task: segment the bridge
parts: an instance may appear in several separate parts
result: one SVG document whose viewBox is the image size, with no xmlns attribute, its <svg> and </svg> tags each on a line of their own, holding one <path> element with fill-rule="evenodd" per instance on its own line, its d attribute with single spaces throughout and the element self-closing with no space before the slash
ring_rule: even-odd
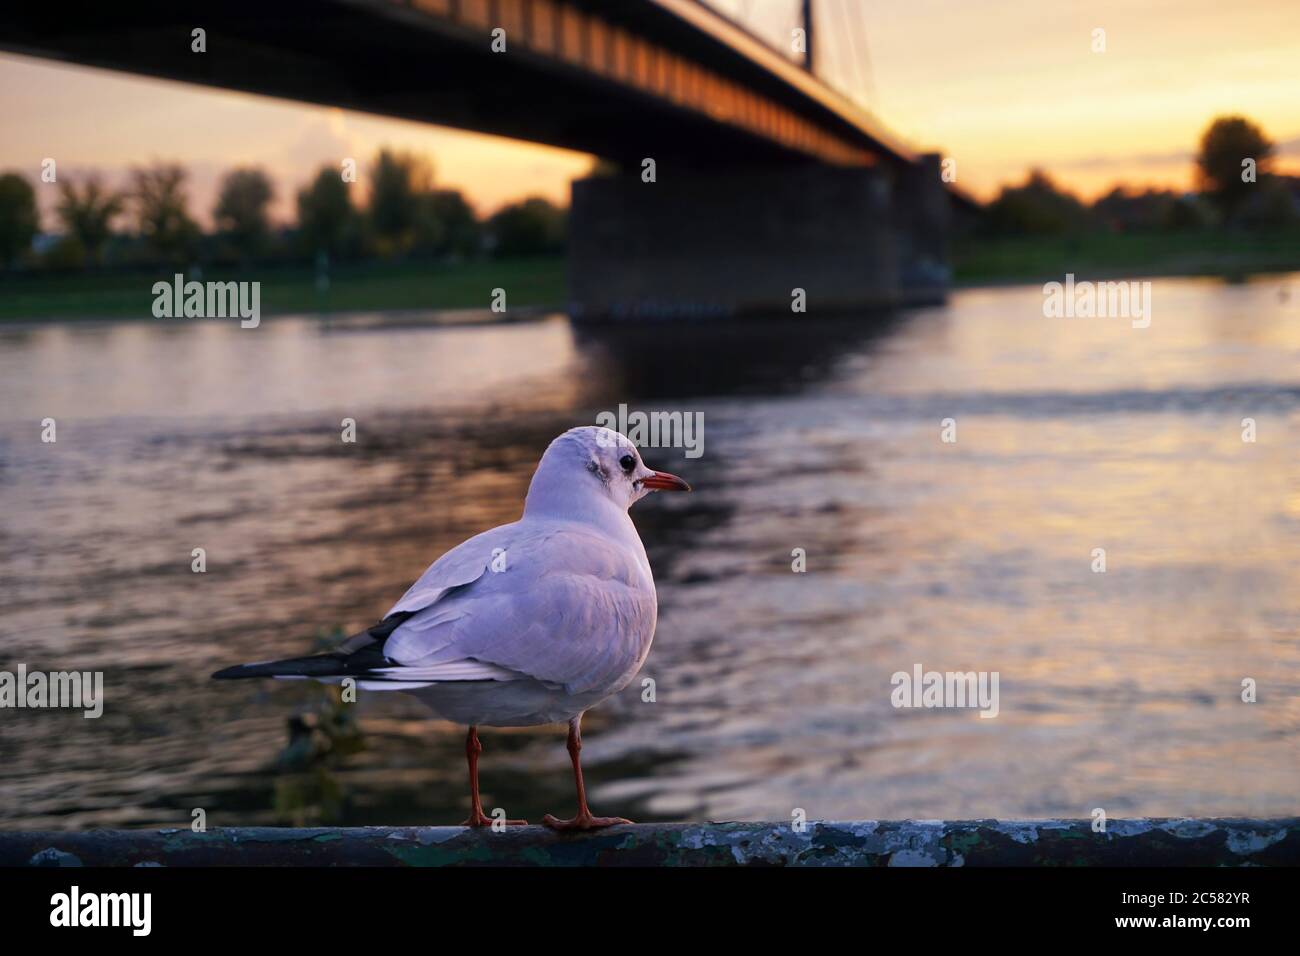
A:
<svg viewBox="0 0 1300 956">
<path fill-rule="evenodd" d="M 0 12 L 0 50 L 486 132 L 581 151 L 609 160 L 600 174 L 573 183 L 570 221 L 570 306 L 577 319 L 727 315 L 788 310 L 801 299 L 809 312 L 859 310 L 941 298 L 946 289 L 946 240 L 954 195 L 941 182 L 939 156 L 914 153 L 872 117 L 795 62 L 697 0 L 304 0 L 271 3 L 236 0 L 184 4 L 145 1 L 86 6 L 73 16 L 57 4 L 6 4 Z M 194 29 L 205 30 L 205 51 L 192 49 Z"/>
</svg>

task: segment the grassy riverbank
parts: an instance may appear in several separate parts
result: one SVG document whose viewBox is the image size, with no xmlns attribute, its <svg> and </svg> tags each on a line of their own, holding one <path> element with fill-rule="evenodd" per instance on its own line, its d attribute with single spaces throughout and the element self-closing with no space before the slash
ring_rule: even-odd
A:
<svg viewBox="0 0 1300 956">
<path fill-rule="evenodd" d="M 1075 237 L 958 239 L 953 246 L 954 283 L 959 286 L 1012 283 L 1039 283 L 1073 273 L 1082 278 L 1170 275 L 1206 275 L 1243 276 L 1255 272 L 1300 271 L 1300 230 L 1265 234 L 1188 233 L 1132 235 L 1088 234 Z M 565 300 L 565 260 L 561 257 L 444 263 L 366 263 L 335 268 L 327 293 L 317 291 L 314 271 L 304 267 L 265 267 L 240 272 L 209 267 L 201 278 L 212 280 L 245 280 L 261 282 L 261 314 L 402 310 L 443 310 L 488 308 L 494 288 L 504 288 L 510 308 L 561 307 Z M 136 273 L 43 273 L 8 275 L 0 279 L 0 321 L 147 318 L 152 315 L 153 283 L 172 273 L 153 271 Z"/>
<path fill-rule="evenodd" d="M 1300 230 L 1270 233 L 1234 234 L 1215 232 L 1131 234 L 1086 234 L 1074 237 L 965 238 L 955 242 L 952 253 L 954 280 L 957 285 L 1048 281 L 1072 273 L 1084 278 L 1172 275 L 1218 275 L 1236 277 L 1258 272 L 1300 271 Z"/>
<path fill-rule="evenodd" d="M 327 293 L 317 292 L 314 271 L 308 268 L 257 268 L 244 271 L 207 268 L 201 278 L 207 280 L 243 280 L 260 282 L 261 314 L 423 309 L 437 310 L 489 308 L 494 288 L 504 288 L 510 308 L 559 306 L 564 302 L 565 266 L 562 256 L 531 259 L 486 260 L 448 264 L 412 263 L 371 263 L 335 268 Z M 0 321 L 61 319 L 151 318 L 154 282 L 171 279 L 173 272 L 152 272 L 97 274 L 89 273 L 9 275 L 0 280 Z"/>
</svg>

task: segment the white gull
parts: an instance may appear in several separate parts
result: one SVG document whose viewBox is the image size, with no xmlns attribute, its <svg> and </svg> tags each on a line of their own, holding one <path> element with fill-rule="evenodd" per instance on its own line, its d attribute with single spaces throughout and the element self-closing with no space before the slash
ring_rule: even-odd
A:
<svg viewBox="0 0 1300 956">
<path fill-rule="evenodd" d="M 627 509 L 652 490 L 690 490 L 683 479 L 645 467 L 635 446 L 619 432 L 588 425 L 564 432 L 549 445 L 532 477 L 521 520 L 475 535 L 435 561 L 378 624 L 349 638 L 335 651 L 315 656 L 231 667 L 212 675 L 220 679 L 255 677 L 310 678 L 334 683 L 352 677 L 361 689 L 409 691 L 444 719 L 468 726 L 466 749 L 471 787 L 470 827 L 492 823 L 482 810 L 478 787 L 479 725 L 512 727 L 569 721 L 568 745 L 578 794 L 578 815 L 566 821 L 547 815 L 542 822 L 558 829 L 591 829 L 629 821 L 592 815 L 586 801 L 580 762 L 582 713 L 626 686 L 640 670 L 650 649 L 657 620 L 657 597 L 645 550 Z"/>
</svg>

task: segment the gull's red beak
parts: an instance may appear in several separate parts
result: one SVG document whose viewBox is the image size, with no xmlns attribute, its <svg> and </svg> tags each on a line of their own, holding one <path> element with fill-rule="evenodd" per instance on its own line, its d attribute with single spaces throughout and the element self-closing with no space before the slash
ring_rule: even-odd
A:
<svg viewBox="0 0 1300 956">
<path fill-rule="evenodd" d="M 642 479 L 642 483 L 645 488 L 656 490 L 679 491 L 691 491 L 691 486 L 680 477 L 664 472 L 655 471 L 652 475 Z"/>
</svg>

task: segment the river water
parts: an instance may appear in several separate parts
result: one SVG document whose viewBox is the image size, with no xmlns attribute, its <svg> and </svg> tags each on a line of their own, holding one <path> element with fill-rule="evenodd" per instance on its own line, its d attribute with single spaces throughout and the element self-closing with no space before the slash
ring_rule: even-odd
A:
<svg viewBox="0 0 1300 956">
<path fill-rule="evenodd" d="M 431 560 L 472 533 L 517 517 L 534 461 L 555 433 L 618 407 L 703 414 L 703 455 L 646 448 L 649 464 L 687 477 L 694 494 L 653 496 L 633 509 L 659 583 L 659 630 L 643 676 L 654 679 L 652 702 L 639 681 L 587 715 L 584 757 L 595 812 L 647 819 L 901 818 L 1187 815 L 1300 814 L 1300 276 L 1229 285 L 1210 280 L 1156 280 L 1148 329 L 1121 319 L 1047 319 L 1039 287 L 959 291 L 946 306 L 875 320 L 766 322 L 585 332 L 559 315 L 528 323 L 447 327 L 287 316 L 248 330 L 221 319 L 66 325 L 0 330 L 0 669 L 103 671 L 106 704 L 99 720 L 60 710 L 0 710 L 0 823 L 8 827 L 185 826 L 199 807 L 210 826 L 321 818 L 348 824 L 456 823 L 467 810 L 461 730 L 428 720 L 414 699 L 365 692 L 353 707 L 365 746 L 324 759 L 309 780 L 284 757 L 290 715 L 323 709 L 326 693 L 308 684 L 209 681 L 219 666 L 308 652 L 325 634 L 372 624 Z M 524 817 L 571 812 L 573 800 L 562 727 L 482 732 L 484 802 Z M 998 710 L 893 707 L 891 674 L 924 670 L 997 672 Z M 357 442 L 340 441 L 341 419 L 355 419 Z M 40 441 L 44 418 L 56 420 L 56 442 Z M 191 571 L 193 548 L 205 549 L 206 572 Z M 792 571 L 793 549 L 806 553 L 806 572 Z"/>
</svg>

